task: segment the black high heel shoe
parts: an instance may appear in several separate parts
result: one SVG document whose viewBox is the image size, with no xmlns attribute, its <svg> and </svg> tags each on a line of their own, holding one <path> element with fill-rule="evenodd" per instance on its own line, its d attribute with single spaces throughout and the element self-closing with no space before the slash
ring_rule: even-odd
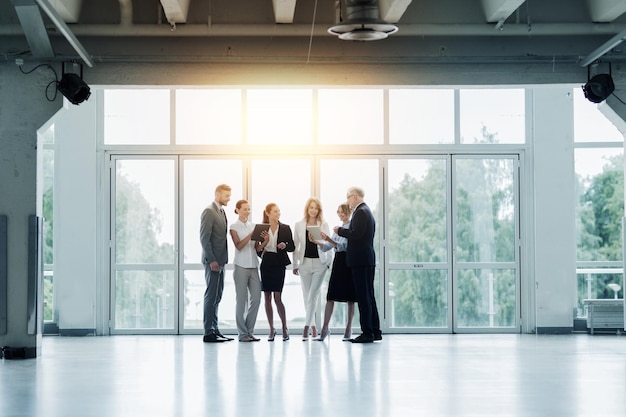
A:
<svg viewBox="0 0 626 417">
<path fill-rule="evenodd" d="M 282 336 L 283 341 L 288 341 L 290 338 L 288 330 L 284 331 L 283 332 L 283 338 Z"/>
<path fill-rule="evenodd" d="M 275 329 L 271 329 L 269 334 L 268 339 L 269 342 L 273 342 L 275 338 L 276 333 Z"/>
</svg>

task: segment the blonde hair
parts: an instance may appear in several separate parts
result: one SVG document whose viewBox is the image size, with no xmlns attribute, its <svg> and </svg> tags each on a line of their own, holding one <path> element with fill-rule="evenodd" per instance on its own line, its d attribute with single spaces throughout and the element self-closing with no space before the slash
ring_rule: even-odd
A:
<svg viewBox="0 0 626 417">
<path fill-rule="evenodd" d="M 349 216 L 351 214 L 351 210 L 349 204 L 347 203 L 343 203 L 338 206 L 338 210 L 345 214 Z"/>
<path fill-rule="evenodd" d="M 316 204 L 318 208 L 318 212 L 316 220 L 316 222 L 321 223 L 319 224 L 323 223 L 323 211 L 321 203 L 319 199 L 315 197 L 310 197 L 307 201 L 304 208 L 304 220 L 306 221 L 308 218 L 308 209 L 312 203 Z"/>
</svg>

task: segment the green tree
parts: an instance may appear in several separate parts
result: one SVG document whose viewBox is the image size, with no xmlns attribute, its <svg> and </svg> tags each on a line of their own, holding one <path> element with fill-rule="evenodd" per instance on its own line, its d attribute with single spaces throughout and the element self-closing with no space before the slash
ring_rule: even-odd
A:
<svg viewBox="0 0 626 417">
<path fill-rule="evenodd" d="M 456 177 L 457 186 L 455 211 L 456 239 L 455 257 L 465 262 L 478 262 L 513 261 L 515 246 L 514 189 L 510 176 L 512 169 L 510 159 L 458 160 L 463 172 Z M 390 191 L 388 214 L 389 237 L 388 242 L 390 262 L 448 262 L 447 227 L 446 165 L 440 160 L 431 160 L 425 175 L 419 180 L 407 172 L 397 187 Z M 515 323 L 516 277 L 512 270 L 496 270 L 492 271 L 465 269 L 458 271 L 456 284 L 460 295 L 456 308 L 458 321 L 465 326 L 485 326 L 489 324 L 489 303 L 496 304 L 494 324 L 507 327 Z M 394 317 L 396 326 L 446 326 L 448 278 L 441 270 L 409 270 L 392 270 L 390 280 L 394 294 Z M 497 143 L 497 138 L 483 127 L 483 143 Z M 489 300 L 489 284 L 494 286 L 494 298 Z"/>
<path fill-rule="evenodd" d="M 579 234 L 581 238 L 578 243 L 578 260 L 587 260 L 618 261 L 622 259 L 622 229 L 621 224 L 624 208 L 623 155 L 608 158 L 602 172 L 588 180 L 588 185 L 580 197 L 579 211 L 580 227 Z M 579 180 L 579 184 L 584 186 L 584 182 Z"/>
<path fill-rule="evenodd" d="M 623 257 L 622 252 L 622 218 L 624 214 L 624 182 L 623 167 L 624 161 L 623 154 L 607 158 L 601 173 L 589 178 L 577 177 L 577 194 L 579 198 L 579 203 L 577 209 L 577 261 L 621 261 Z M 598 274 L 593 281 L 592 298 L 613 298 L 614 294 L 607 284 L 619 281 L 620 277 L 613 274 Z M 578 288 L 579 308 L 583 308 L 580 301 L 588 297 L 586 282 L 579 282 Z"/>
<path fill-rule="evenodd" d="M 116 177 L 116 205 L 115 209 L 116 249 L 116 264 L 148 264 L 173 263 L 175 254 L 174 247 L 168 243 L 159 243 L 158 238 L 162 226 L 160 212 L 152 208 L 142 192 L 139 184 L 131 181 L 118 170 Z M 115 278 L 116 300 L 116 327 L 121 328 L 147 328 L 172 327 L 174 316 L 173 312 L 175 288 L 174 276 L 171 270 L 134 270 L 119 272 Z M 170 305 L 169 311 L 164 310 Z"/>
</svg>

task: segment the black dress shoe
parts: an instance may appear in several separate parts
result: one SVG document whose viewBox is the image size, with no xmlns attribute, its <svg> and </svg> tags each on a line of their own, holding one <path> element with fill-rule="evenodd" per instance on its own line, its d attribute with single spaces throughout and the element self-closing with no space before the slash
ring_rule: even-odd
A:
<svg viewBox="0 0 626 417">
<path fill-rule="evenodd" d="M 230 337 L 225 336 L 222 334 L 218 332 L 216 335 L 217 337 L 224 340 L 225 341 L 232 341 L 235 339 Z"/>
<path fill-rule="evenodd" d="M 374 341 L 374 337 L 369 337 L 367 336 L 361 335 L 357 337 L 350 340 L 353 343 L 373 343 Z"/>
<path fill-rule="evenodd" d="M 208 343 L 219 343 L 227 341 L 225 340 L 220 338 L 215 334 L 212 334 L 208 335 L 204 335 L 203 338 L 203 342 Z"/>
<path fill-rule="evenodd" d="M 378 333 L 374 335 L 374 341 L 380 341 L 384 338 L 382 338 L 382 333 Z"/>
</svg>

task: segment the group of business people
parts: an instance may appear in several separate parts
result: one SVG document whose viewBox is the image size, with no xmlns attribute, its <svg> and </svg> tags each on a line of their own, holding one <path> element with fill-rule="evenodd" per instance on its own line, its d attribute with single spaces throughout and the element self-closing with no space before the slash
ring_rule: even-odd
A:
<svg viewBox="0 0 626 417">
<path fill-rule="evenodd" d="M 282 325 L 281 335 L 284 342 L 290 338 L 282 295 L 286 268 L 291 262 L 288 252 L 294 252 L 293 273 L 300 276 L 306 314 L 302 339 L 325 340 L 330 333 L 329 326 L 335 302 L 348 302 L 348 317 L 343 340 L 355 343 L 371 343 L 382 338 L 374 291 L 375 254 L 373 244 L 375 221 L 371 211 L 364 201 L 364 191 L 358 187 L 348 188 L 347 202 L 338 206 L 337 214 L 343 225 L 334 228 L 332 235 L 324 217 L 319 199 L 311 198 L 306 202 L 303 219 L 296 223 L 293 234 L 290 226 L 280 222 L 280 208 L 274 203 L 267 204 L 263 213 L 263 223 L 269 224 L 269 228 L 253 241 L 254 223 L 250 221 L 251 207 L 246 200 L 238 200 L 234 209 L 239 219 L 229 227 L 224 210 L 231 198 L 231 187 L 222 183 L 215 188 L 215 200 L 203 210 L 201 217 L 200 236 L 206 285 L 204 297 L 204 342 L 217 343 L 235 340 L 220 333 L 218 325 L 218 310 L 224 286 L 224 268 L 228 261 L 227 236 L 229 232 L 236 249 L 233 262 L 236 299 L 236 323 L 239 342 L 259 341 L 254 331 L 262 294 L 269 327 L 268 341 L 274 341 L 277 333 L 274 324 L 274 304 Z M 320 293 L 324 275 L 332 267 L 323 324 L 318 334 L 320 316 Z M 362 334 L 351 339 L 352 319 L 354 312 L 354 301 L 358 304 Z M 318 227 L 320 231 L 317 241 L 309 231 L 310 226 Z"/>
</svg>

